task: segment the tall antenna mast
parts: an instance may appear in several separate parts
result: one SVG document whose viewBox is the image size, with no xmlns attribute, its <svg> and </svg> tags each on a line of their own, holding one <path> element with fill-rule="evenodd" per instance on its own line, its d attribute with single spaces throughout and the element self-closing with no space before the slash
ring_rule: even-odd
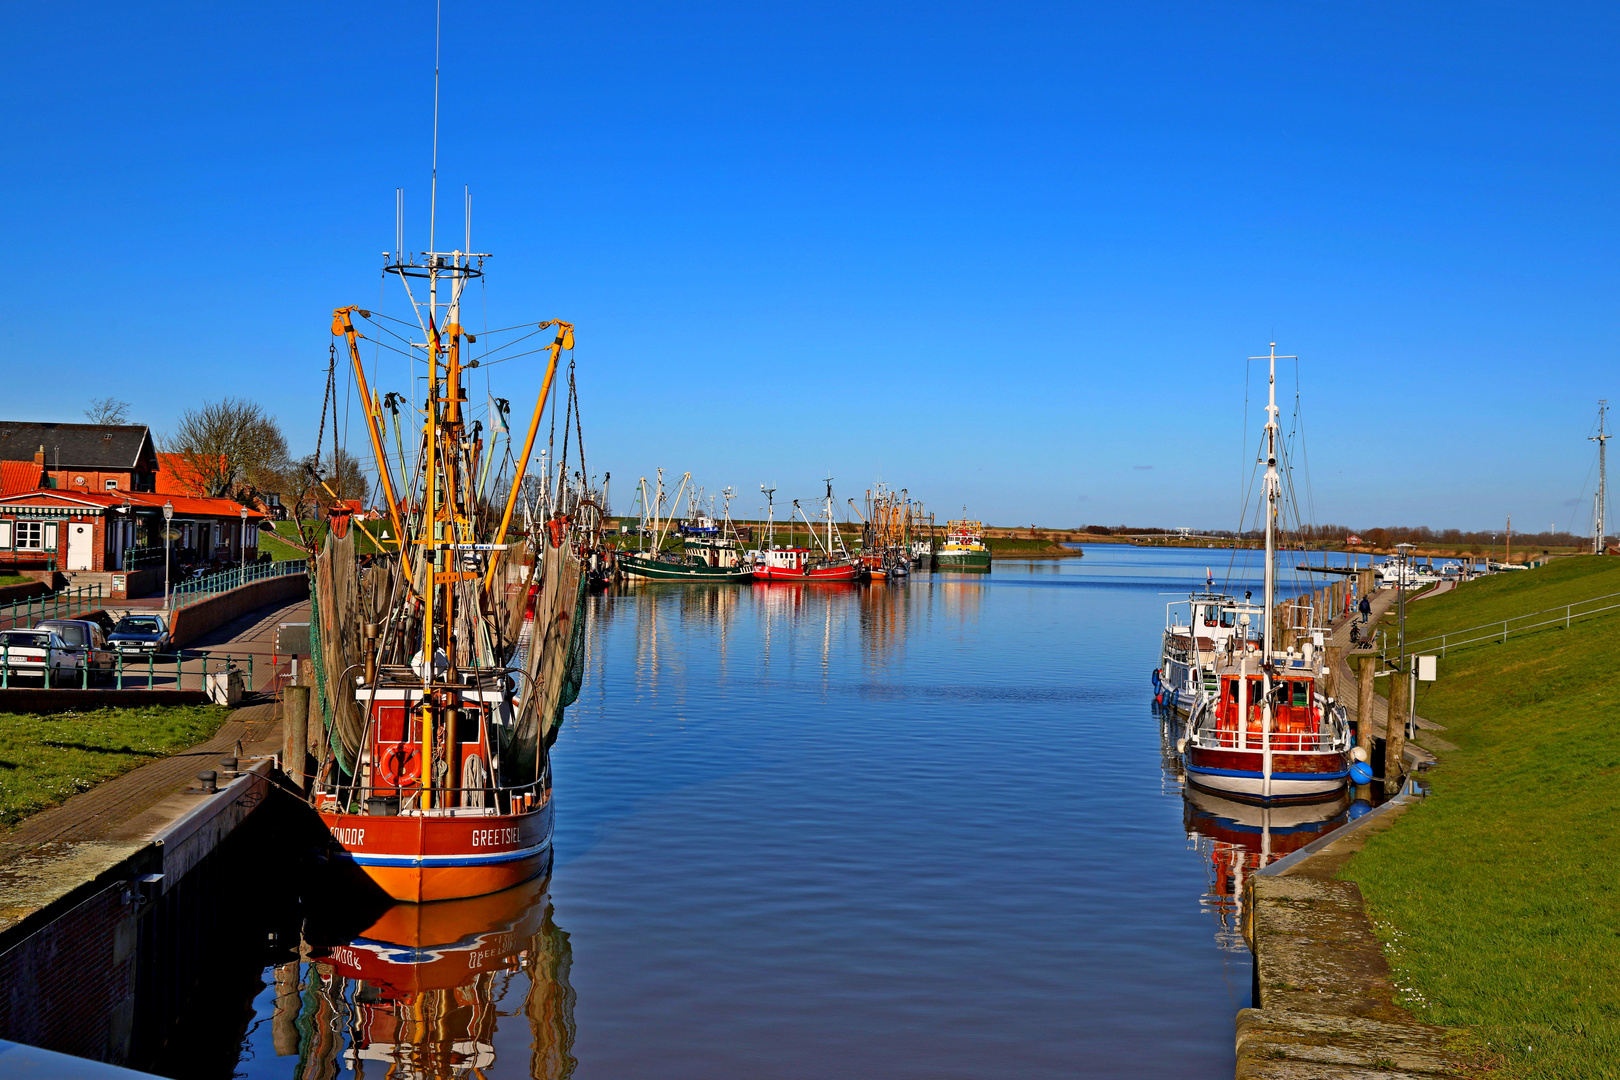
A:
<svg viewBox="0 0 1620 1080">
<path fill-rule="evenodd" d="M 1271 342 L 1269 356 L 1248 358 L 1252 360 L 1268 359 L 1269 366 L 1267 418 L 1263 447 L 1266 463 L 1265 486 L 1266 506 L 1265 538 L 1264 619 L 1262 645 L 1262 663 L 1270 663 L 1273 655 L 1273 617 L 1276 583 L 1276 568 L 1275 564 L 1277 507 L 1281 491 L 1280 476 L 1278 470 L 1278 410 L 1275 388 L 1275 361 L 1280 358 L 1298 360 L 1297 356 L 1278 356 L 1275 352 L 1275 342 Z"/>
<path fill-rule="evenodd" d="M 436 217 L 436 187 L 437 137 L 439 118 L 440 58 L 440 49 L 442 14 L 442 0 L 436 6 L 435 39 L 434 98 L 434 107 L 432 149 L 432 166 L 430 200 L 430 236 L 429 251 L 436 251 L 435 237 Z"/>
<path fill-rule="evenodd" d="M 1613 436 L 1606 433 L 1605 429 L 1606 399 L 1600 399 L 1599 422 L 1599 434 L 1588 439 L 1597 442 L 1599 449 L 1599 481 L 1595 502 L 1596 525 L 1593 550 L 1593 554 L 1601 554 L 1605 551 L 1606 515 L 1606 441 Z"/>
</svg>

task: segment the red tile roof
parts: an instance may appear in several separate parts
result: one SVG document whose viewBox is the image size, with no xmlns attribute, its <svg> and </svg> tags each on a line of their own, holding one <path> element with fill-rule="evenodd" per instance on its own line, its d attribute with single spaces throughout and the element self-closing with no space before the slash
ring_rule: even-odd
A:
<svg viewBox="0 0 1620 1080">
<path fill-rule="evenodd" d="M 0 460 L 0 496 L 39 489 L 43 481 L 43 469 L 32 460 L 24 461 L 12 461 Z"/>
<path fill-rule="evenodd" d="M 241 504 L 226 498 L 208 498 L 145 492 L 88 492 L 80 490 L 37 489 L 30 491 L 0 494 L 0 506 L 55 504 L 65 503 L 110 508 L 128 503 L 141 508 L 161 508 L 167 503 L 172 504 L 177 515 L 187 517 L 206 516 L 227 518 L 240 517 Z M 252 519 L 264 518 L 265 514 L 249 508 L 248 517 Z"/>
<path fill-rule="evenodd" d="M 158 453 L 157 458 L 159 463 L 154 486 L 157 493 L 167 495 L 179 495 L 198 496 L 207 490 L 207 484 L 184 453 Z"/>
</svg>

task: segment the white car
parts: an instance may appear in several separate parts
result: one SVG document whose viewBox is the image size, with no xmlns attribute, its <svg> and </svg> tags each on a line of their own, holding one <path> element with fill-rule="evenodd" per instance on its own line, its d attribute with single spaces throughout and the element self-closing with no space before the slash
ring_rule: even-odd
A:
<svg viewBox="0 0 1620 1080">
<path fill-rule="evenodd" d="M 39 678 L 47 689 L 59 681 L 68 685 L 76 685 L 79 681 L 79 654 L 56 633 L 43 629 L 21 630 L 0 631 L 0 672 L 8 682 L 16 678 Z"/>
</svg>

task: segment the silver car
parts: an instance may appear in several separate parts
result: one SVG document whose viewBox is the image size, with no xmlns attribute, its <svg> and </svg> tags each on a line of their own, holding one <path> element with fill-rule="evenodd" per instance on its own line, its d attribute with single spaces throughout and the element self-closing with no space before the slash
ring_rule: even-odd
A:
<svg viewBox="0 0 1620 1080">
<path fill-rule="evenodd" d="M 80 682 L 93 682 L 103 678 L 113 678 L 118 666 L 118 656 L 109 646 L 101 625 L 91 620 L 69 619 L 51 619 L 38 622 L 34 629 L 51 631 L 60 637 L 73 654 L 77 667 L 83 669 Z"/>
<path fill-rule="evenodd" d="M 30 630 L 9 630 L 0 632 L 0 668 L 8 683 L 18 678 L 39 678 L 47 689 L 55 683 L 76 684 L 80 678 L 80 662 L 76 651 L 52 630 L 35 628 Z"/>
</svg>

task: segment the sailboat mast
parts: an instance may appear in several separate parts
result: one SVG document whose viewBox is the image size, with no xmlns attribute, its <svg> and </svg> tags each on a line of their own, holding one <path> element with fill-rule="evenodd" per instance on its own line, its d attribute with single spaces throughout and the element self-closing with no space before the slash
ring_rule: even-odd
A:
<svg viewBox="0 0 1620 1080">
<path fill-rule="evenodd" d="M 1267 421 L 1265 431 L 1266 472 L 1264 482 L 1266 500 L 1264 586 L 1264 614 L 1262 663 L 1271 663 L 1274 647 L 1274 613 L 1276 582 L 1276 533 L 1277 507 L 1280 494 L 1280 479 L 1277 467 L 1278 408 L 1276 403 L 1275 380 L 1275 342 L 1271 342 L 1268 358 L 1269 363 Z"/>
</svg>

